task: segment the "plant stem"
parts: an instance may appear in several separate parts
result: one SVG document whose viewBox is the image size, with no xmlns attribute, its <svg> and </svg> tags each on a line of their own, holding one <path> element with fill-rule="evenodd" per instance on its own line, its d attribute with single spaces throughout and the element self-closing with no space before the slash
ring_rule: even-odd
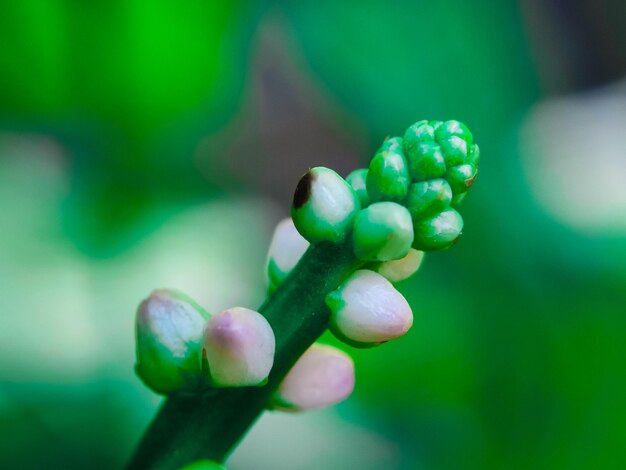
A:
<svg viewBox="0 0 626 470">
<path fill-rule="evenodd" d="M 202 458 L 223 461 L 265 408 L 270 396 L 299 357 L 324 331 L 328 324 L 329 311 L 325 303 L 325 296 L 340 285 L 343 280 L 364 263 L 354 258 L 351 240 L 341 244 L 322 242 L 310 248 L 283 284 L 266 301 L 259 310 L 266 318 L 272 327 L 276 338 L 276 350 L 274 364 L 266 385 L 259 387 L 212 389 L 194 396 L 175 395 L 167 399 L 143 437 L 129 465 L 129 469 L 174 469 Z"/>
</svg>

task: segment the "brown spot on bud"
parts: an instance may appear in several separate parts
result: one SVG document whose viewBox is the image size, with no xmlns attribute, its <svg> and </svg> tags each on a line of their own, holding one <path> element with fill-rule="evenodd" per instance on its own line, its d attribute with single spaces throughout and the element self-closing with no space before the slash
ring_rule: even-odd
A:
<svg viewBox="0 0 626 470">
<path fill-rule="evenodd" d="M 309 171 L 303 175 L 298 184 L 295 190 L 293 201 L 293 208 L 298 209 L 306 203 L 310 196 L 311 192 L 311 187 L 315 179 L 314 175 Z"/>
</svg>

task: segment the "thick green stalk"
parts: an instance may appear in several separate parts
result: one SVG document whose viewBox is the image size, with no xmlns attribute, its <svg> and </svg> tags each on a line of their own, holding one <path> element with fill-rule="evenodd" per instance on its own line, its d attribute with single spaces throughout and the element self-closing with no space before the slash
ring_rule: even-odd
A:
<svg viewBox="0 0 626 470">
<path fill-rule="evenodd" d="M 195 396 L 185 396 L 179 395 L 168 398 L 146 432 L 129 465 L 130 469 L 175 469 L 201 458 L 223 461 L 265 408 L 271 394 L 303 352 L 323 333 L 328 324 L 329 312 L 325 302 L 326 294 L 338 287 L 343 279 L 364 264 L 354 257 L 351 240 L 341 244 L 323 242 L 311 247 L 278 290 L 270 296 L 259 310 L 268 320 L 274 331 L 276 339 L 275 361 L 267 384 L 261 387 L 228 388 L 216 390 L 212 389 Z"/>
</svg>

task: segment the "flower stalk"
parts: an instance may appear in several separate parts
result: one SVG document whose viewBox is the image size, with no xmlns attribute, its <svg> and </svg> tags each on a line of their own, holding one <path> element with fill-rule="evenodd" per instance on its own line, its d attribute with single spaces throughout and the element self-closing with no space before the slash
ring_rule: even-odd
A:
<svg viewBox="0 0 626 470">
<path fill-rule="evenodd" d="M 194 306 L 187 298 L 175 304 L 184 317 L 162 310 L 163 301 L 151 309 L 140 309 L 138 328 L 138 362 L 146 383 L 157 391 L 170 394 L 144 436 L 128 468 L 175 469 L 200 461 L 223 462 L 253 423 L 267 407 L 300 411 L 336 403 L 349 395 L 355 382 L 352 362 L 347 355 L 312 345 L 328 327 L 343 342 L 358 347 L 371 347 L 404 335 L 413 323 L 413 312 L 403 296 L 391 285 L 417 272 L 424 252 L 449 248 L 458 240 L 464 223 L 456 208 L 476 179 L 479 150 L 466 126 L 456 121 L 420 121 L 409 128 L 403 137 L 387 138 L 366 169 L 357 170 L 344 179 L 330 169 L 319 167 L 307 171 L 296 187 L 290 221 L 279 224 L 268 257 L 268 298 L 258 311 L 235 307 L 207 319 L 200 356 L 192 357 L 198 346 L 198 335 L 188 333 Z M 192 388 L 173 385 L 189 383 L 188 373 L 201 363 L 202 374 Z M 165 383 L 159 371 L 170 371 Z M 166 328 L 170 321 L 177 327 L 171 331 Z"/>
</svg>

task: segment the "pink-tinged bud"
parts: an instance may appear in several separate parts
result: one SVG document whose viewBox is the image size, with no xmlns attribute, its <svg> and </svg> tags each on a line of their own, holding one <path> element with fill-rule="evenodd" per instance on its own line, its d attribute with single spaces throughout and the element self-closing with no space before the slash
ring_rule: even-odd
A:
<svg viewBox="0 0 626 470">
<path fill-rule="evenodd" d="M 326 302 L 331 311 L 330 322 L 330 329 L 338 338 L 349 344 L 359 347 L 370 347 L 397 338 L 405 334 L 412 325 L 413 319 L 411 308 L 403 296 L 393 286 L 389 281 L 379 274 L 368 270 L 359 270 L 354 273 L 336 290 L 327 295 Z"/>
<path fill-rule="evenodd" d="M 305 411 L 334 405 L 346 399 L 353 392 L 355 381 L 354 364 L 351 358 L 345 353 L 333 347 L 314 343 L 298 360 L 286 376 L 272 397 L 271 407 L 277 409 L 288 411 Z"/>
<path fill-rule="evenodd" d="M 156 290 L 139 305 L 136 317 L 136 354 L 137 358 L 136 371 L 145 384 L 158 393 L 167 394 L 178 391 L 193 391 L 201 385 L 202 379 L 199 357 L 202 344 L 202 333 L 208 314 L 190 298 L 178 291 L 167 289 Z"/>
<path fill-rule="evenodd" d="M 235 387 L 257 385 L 262 385 L 267 378 L 273 365 L 275 346 L 275 339 L 273 331 L 266 319 L 258 312 L 240 307 L 234 307 L 214 315 L 207 323 L 204 331 L 203 346 L 203 358 L 206 362 L 210 383 L 217 387 Z"/>
<path fill-rule="evenodd" d="M 285 218 L 277 225 L 272 238 L 268 252 L 266 274 L 267 272 L 268 290 L 271 294 L 284 281 L 306 251 L 310 244 L 307 240 L 303 238 L 297 230 L 291 218 Z"/>
</svg>

